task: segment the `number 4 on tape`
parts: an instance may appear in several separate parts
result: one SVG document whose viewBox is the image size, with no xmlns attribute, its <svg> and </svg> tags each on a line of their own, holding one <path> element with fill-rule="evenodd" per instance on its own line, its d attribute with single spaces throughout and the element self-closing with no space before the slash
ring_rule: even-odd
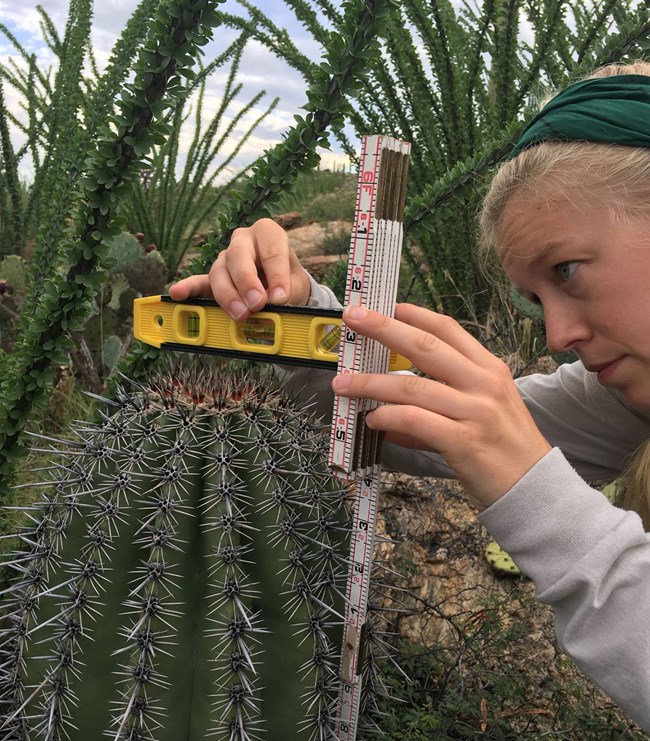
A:
<svg viewBox="0 0 650 741">
<path fill-rule="evenodd" d="M 354 483 L 354 506 L 346 594 L 344 631 L 339 674 L 340 679 L 335 736 L 340 741 L 355 741 L 361 702 L 361 672 L 365 656 L 366 619 L 378 494 L 381 472 L 378 462 L 380 443 L 378 435 L 366 428 L 363 421 L 367 413 L 377 406 L 377 402 L 335 397 L 332 421 L 329 464 L 338 474 Z M 402 222 L 411 144 L 387 136 L 371 136 L 363 138 L 355 218 L 350 246 L 345 299 L 345 305 L 361 305 L 392 317 L 396 300 L 403 232 Z M 342 329 L 337 373 L 386 373 L 389 366 L 389 350 L 378 343 L 358 335 L 344 325 Z"/>
</svg>

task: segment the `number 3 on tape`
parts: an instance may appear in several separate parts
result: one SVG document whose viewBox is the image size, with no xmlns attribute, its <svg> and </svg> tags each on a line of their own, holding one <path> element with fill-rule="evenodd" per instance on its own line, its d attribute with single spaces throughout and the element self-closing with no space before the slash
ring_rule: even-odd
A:
<svg viewBox="0 0 650 741">
<path fill-rule="evenodd" d="M 365 652 L 366 619 L 378 494 L 381 471 L 377 461 L 379 447 L 377 435 L 363 429 L 363 419 L 369 410 L 376 407 L 377 403 L 336 396 L 334 401 L 329 465 L 341 476 L 354 482 L 355 498 L 346 593 L 344 633 L 339 674 L 340 679 L 336 726 L 337 741 L 355 741 L 361 701 L 361 673 Z M 386 136 L 370 136 L 363 139 L 355 218 L 351 239 L 345 298 L 345 305 L 362 305 L 390 316 L 394 315 L 402 242 L 402 222 L 410 148 L 410 144 Z M 377 343 L 362 337 L 343 325 L 337 373 L 384 373 L 388 371 L 389 351 Z"/>
</svg>

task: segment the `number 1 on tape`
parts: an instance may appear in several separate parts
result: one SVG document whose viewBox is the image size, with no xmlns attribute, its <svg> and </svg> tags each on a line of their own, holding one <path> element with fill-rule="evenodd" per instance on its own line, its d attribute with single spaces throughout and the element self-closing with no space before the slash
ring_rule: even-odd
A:
<svg viewBox="0 0 650 741">
<path fill-rule="evenodd" d="M 381 472 L 378 462 L 380 442 L 377 435 L 365 427 L 363 421 L 367 412 L 378 406 L 377 402 L 337 397 L 334 402 L 329 465 L 341 476 L 354 482 L 354 504 L 345 609 L 345 623 L 339 675 L 340 679 L 336 730 L 339 741 L 355 741 L 361 700 L 361 673 L 365 645 L 366 619 L 378 494 Z M 410 144 L 387 136 L 371 136 L 363 138 L 355 218 L 350 246 L 345 299 L 345 305 L 361 305 L 392 317 L 396 300 L 403 232 L 402 227 Z M 384 373 L 388 371 L 389 350 L 376 342 L 359 336 L 343 324 L 337 373 Z"/>
</svg>

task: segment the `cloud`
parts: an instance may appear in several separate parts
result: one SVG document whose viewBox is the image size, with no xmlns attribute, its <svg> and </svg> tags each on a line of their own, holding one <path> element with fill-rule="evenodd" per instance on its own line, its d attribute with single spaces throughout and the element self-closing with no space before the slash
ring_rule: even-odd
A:
<svg viewBox="0 0 650 741">
<path fill-rule="evenodd" d="M 236 166 L 245 166 L 264 150 L 270 148 L 280 141 L 284 132 L 292 125 L 294 116 L 306 102 L 306 83 L 298 72 L 256 41 L 249 41 L 242 57 L 236 80 L 243 88 L 224 115 L 224 125 L 261 90 L 265 91 L 265 97 L 234 132 L 235 136 L 248 128 L 251 122 L 263 112 L 275 97 L 280 98 L 277 107 L 262 123 L 237 157 Z M 95 3 L 91 36 L 94 54 L 101 69 L 107 63 L 112 48 L 140 0 L 112 0 Z M 0 20 L 7 25 L 26 49 L 37 54 L 40 66 L 44 69 L 53 64 L 53 56 L 43 40 L 39 28 L 40 16 L 36 9 L 37 2 L 18 6 L 14 0 L 0 0 Z M 312 60 L 319 60 L 322 51 L 308 32 L 298 24 L 293 14 L 282 0 L 264 0 L 263 9 L 276 25 L 287 28 L 295 45 Z M 208 83 L 204 118 L 215 111 L 222 99 L 229 69 L 215 70 Z M 63 35 L 68 13 L 69 0 L 40 0 L 40 4 L 52 20 L 59 33 Z M 235 30 L 222 27 L 205 49 L 204 63 L 221 53 L 236 36 Z M 9 56 L 21 60 L 6 39 L 0 36 L 0 61 L 6 62 Z M 220 8 L 241 15 L 244 11 L 235 0 L 227 0 Z M 11 99 L 12 110 L 20 103 L 15 93 Z M 183 134 L 183 142 L 191 141 L 191 130 Z M 21 137 L 17 132 L 15 142 L 19 145 Z M 236 142 L 231 142 L 228 146 L 233 148 Z"/>
</svg>

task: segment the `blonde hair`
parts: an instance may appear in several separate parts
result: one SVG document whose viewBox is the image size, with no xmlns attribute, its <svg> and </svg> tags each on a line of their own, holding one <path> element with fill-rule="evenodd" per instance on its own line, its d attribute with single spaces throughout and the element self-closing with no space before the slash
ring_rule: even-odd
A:
<svg viewBox="0 0 650 741">
<path fill-rule="evenodd" d="M 506 205 L 514 194 L 536 197 L 581 198 L 586 203 L 596 203 L 617 217 L 650 215 L 650 149 L 600 143 L 545 141 L 522 151 L 518 156 L 501 164 L 492 180 L 488 191 L 484 198 L 479 223 L 479 256 L 485 268 L 489 269 L 499 246 L 501 222 Z M 636 512 L 641 516 L 646 530 L 650 531 L 650 440 L 646 440 L 633 455 L 626 469 L 617 483 L 616 505 Z M 638 61 L 627 65 L 608 65 L 597 70 L 587 77 L 606 77 L 631 74 L 650 76 L 650 63 Z"/>
</svg>

